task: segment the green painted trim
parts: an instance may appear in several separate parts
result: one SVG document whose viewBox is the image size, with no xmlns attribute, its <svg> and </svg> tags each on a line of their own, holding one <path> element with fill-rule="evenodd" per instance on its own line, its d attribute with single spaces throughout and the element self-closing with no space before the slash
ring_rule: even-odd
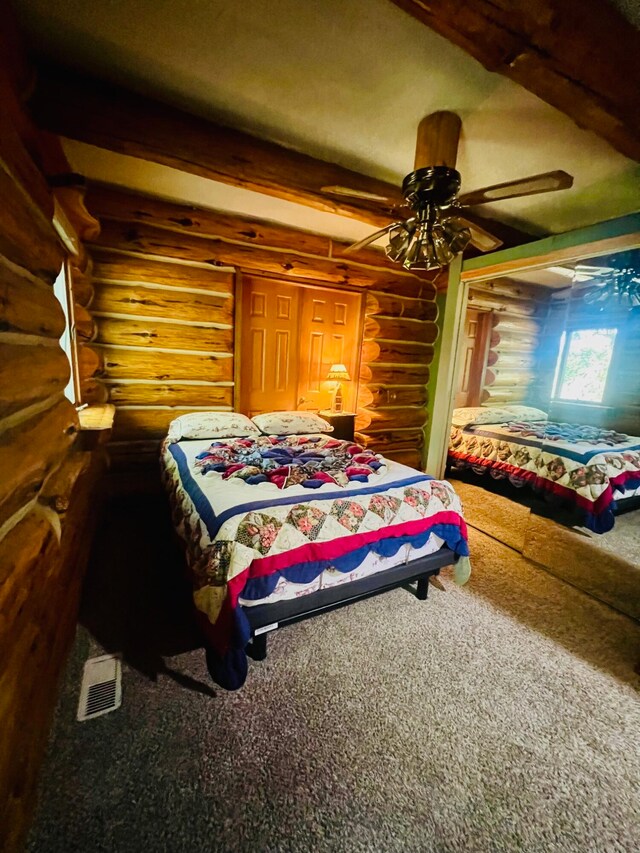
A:
<svg viewBox="0 0 640 853">
<path fill-rule="evenodd" d="M 468 286 L 460 279 L 461 255 L 450 264 L 445 306 L 442 315 L 440 341 L 440 350 L 433 397 L 429 404 L 431 414 L 429 438 L 427 449 L 426 471 L 437 477 L 444 476 L 453 402 L 453 393 L 460 360 L 461 328 L 463 331 L 467 300 Z"/>
<path fill-rule="evenodd" d="M 433 345 L 434 351 L 433 357 L 429 369 L 429 379 L 427 385 L 427 403 L 426 407 L 428 414 L 428 418 L 423 431 L 424 435 L 423 465 L 426 464 L 426 455 L 430 442 L 431 433 L 433 422 L 435 394 L 436 390 L 442 341 L 444 312 L 446 303 L 446 291 L 439 291 L 436 296 L 436 302 L 438 309 L 436 321 L 438 328 L 438 335 Z"/>
<path fill-rule="evenodd" d="M 579 229 L 551 236 L 534 242 L 469 259 L 463 262 L 462 273 L 482 269 L 487 266 L 518 260 L 533 258 L 561 250 L 579 246 L 601 240 L 619 237 L 636 232 L 640 232 L 640 212 Z"/>
</svg>

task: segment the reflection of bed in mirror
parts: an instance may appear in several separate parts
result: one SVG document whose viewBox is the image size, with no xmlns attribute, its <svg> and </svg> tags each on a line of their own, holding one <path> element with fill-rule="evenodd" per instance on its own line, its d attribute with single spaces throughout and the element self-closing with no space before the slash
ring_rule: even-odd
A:
<svg viewBox="0 0 640 853">
<path fill-rule="evenodd" d="M 454 412 L 448 457 L 449 470 L 455 472 L 465 471 L 480 476 L 509 481 L 515 490 L 527 486 L 553 506 L 573 510 L 574 521 L 598 533 L 608 532 L 613 527 L 616 513 L 640 506 L 640 436 L 631 436 L 588 425 L 516 420 L 517 415 L 498 410 L 461 408 Z"/>
<path fill-rule="evenodd" d="M 563 524 L 582 525 L 599 534 L 613 529 L 616 513 L 637 507 L 640 496 L 640 284 L 640 249 L 614 254 L 471 282 L 458 359 L 460 366 L 448 455 L 449 472 L 484 489 L 491 488 Z"/>
</svg>

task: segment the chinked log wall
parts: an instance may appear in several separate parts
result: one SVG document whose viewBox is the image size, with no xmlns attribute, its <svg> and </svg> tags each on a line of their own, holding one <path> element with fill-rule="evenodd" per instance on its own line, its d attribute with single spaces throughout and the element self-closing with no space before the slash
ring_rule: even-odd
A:
<svg viewBox="0 0 640 853">
<path fill-rule="evenodd" d="M 69 376 L 69 364 L 57 341 L 65 327 L 63 312 L 53 293 L 53 284 L 63 261 L 63 249 L 52 224 L 53 200 L 44 177 L 31 154 L 36 134 L 29 124 L 2 65 L 0 79 L 3 112 L 0 123 L 0 372 L 0 697 L 0 849 L 10 851 L 21 849 L 33 804 L 37 771 L 44 751 L 59 677 L 75 629 L 82 569 L 91 534 L 95 485 L 103 468 L 99 454 L 82 451 L 77 444 L 78 418 L 74 407 L 63 395 Z"/>
<path fill-rule="evenodd" d="M 486 405 L 517 404 L 539 404 L 537 352 L 541 331 L 541 325 L 547 305 L 547 293 L 542 289 L 503 279 L 470 285 L 468 307 L 492 313 L 492 331 L 480 402 Z"/>
<path fill-rule="evenodd" d="M 429 280 L 401 272 L 376 250 L 365 250 L 355 256 L 343 255 L 345 245 L 324 236 L 220 212 L 193 208 L 97 185 L 87 195 L 87 208 L 101 220 L 102 230 L 91 250 L 94 261 L 95 296 L 90 308 L 98 328 L 94 346 L 103 354 L 103 380 L 117 409 L 112 456 L 123 463 L 148 462 L 157 455 L 159 441 L 173 417 L 185 411 L 216 408 L 229 409 L 234 405 L 234 340 L 233 317 L 234 276 L 219 267 L 250 273 L 262 272 L 285 280 L 367 290 L 357 422 L 358 437 L 368 446 L 419 466 L 422 456 L 422 431 L 426 421 L 426 386 L 436 333 L 435 285 Z"/>
</svg>

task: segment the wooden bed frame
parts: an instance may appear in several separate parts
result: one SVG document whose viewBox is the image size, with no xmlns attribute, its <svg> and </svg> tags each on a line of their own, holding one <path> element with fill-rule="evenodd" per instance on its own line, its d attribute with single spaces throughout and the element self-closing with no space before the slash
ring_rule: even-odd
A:
<svg viewBox="0 0 640 853">
<path fill-rule="evenodd" d="M 441 568 L 455 564 L 458 558 L 445 544 L 438 551 L 415 560 L 404 563 L 358 580 L 323 589 L 297 598 L 243 608 L 252 628 L 252 638 L 246 648 L 247 655 L 256 661 L 265 660 L 267 653 L 267 637 L 270 632 L 286 626 L 348 605 L 417 581 L 416 597 L 421 600 L 427 600 L 429 578 L 439 574 Z M 209 649 L 205 646 L 209 663 Z"/>
</svg>

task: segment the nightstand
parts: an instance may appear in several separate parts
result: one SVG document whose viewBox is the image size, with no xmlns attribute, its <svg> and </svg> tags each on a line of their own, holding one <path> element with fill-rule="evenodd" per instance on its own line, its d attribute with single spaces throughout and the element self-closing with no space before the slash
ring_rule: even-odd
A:
<svg viewBox="0 0 640 853">
<path fill-rule="evenodd" d="M 356 412 L 334 412 L 330 410 L 322 410 L 317 413 L 335 428 L 331 435 L 334 438 L 354 442 L 354 428 Z"/>
</svg>

